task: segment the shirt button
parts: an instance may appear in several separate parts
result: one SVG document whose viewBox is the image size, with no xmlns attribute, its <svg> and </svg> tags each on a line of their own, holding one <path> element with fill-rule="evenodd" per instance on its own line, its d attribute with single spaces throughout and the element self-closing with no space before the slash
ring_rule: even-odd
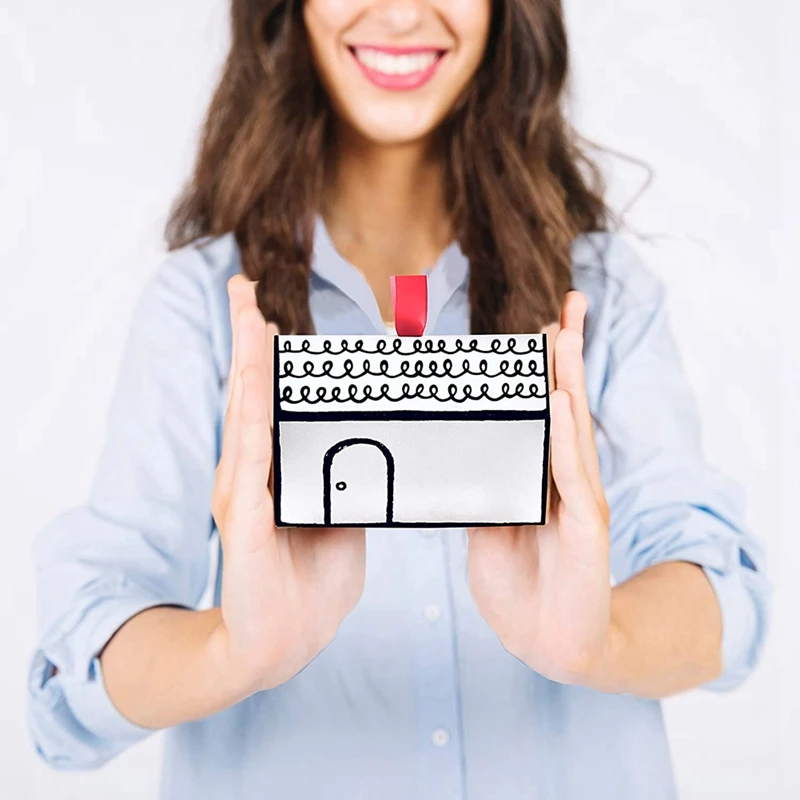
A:
<svg viewBox="0 0 800 800">
<path fill-rule="evenodd" d="M 431 622 L 435 622 L 441 617 L 442 611 L 440 606 L 435 604 L 430 604 L 425 606 L 423 612 L 425 619 Z"/>
<path fill-rule="evenodd" d="M 431 739 L 435 747 L 445 747 L 449 742 L 450 734 L 445 728 L 437 728 L 432 732 Z"/>
</svg>

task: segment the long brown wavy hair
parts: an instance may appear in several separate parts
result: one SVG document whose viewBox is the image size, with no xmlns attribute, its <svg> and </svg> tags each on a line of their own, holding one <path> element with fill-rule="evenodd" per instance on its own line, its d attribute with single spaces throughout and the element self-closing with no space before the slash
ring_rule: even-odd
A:
<svg viewBox="0 0 800 800">
<path fill-rule="evenodd" d="M 487 50 L 478 71 L 439 131 L 446 141 L 445 191 L 455 236 L 470 263 L 471 328 L 473 333 L 535 332 L 558 318 L 560 305 L 571 284 L 570 244 L 579 233 L 606 229 L 610 218 L 599 171 L 584 153 L 562 110 L 568 71 L 568 47 L 561 0 L 494 0 Z M 256 283 L 259 309 L 285 333 L 314 333 L 308 298 L 314 229 L 331 160 L 334 114 L 314 68 L 303 18 L 303 0 L 231 0 L 232 45 L 208 113 L 193 177 L 174 207 L 165 233 L 171 250 L 205 237 L 233 233 L 240 249 L 242 272 Z"/>
</svg>

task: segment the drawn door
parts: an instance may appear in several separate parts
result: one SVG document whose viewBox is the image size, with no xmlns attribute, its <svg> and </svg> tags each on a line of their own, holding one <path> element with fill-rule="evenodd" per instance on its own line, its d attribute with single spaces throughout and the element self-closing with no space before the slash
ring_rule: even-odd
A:
<svg viewBox="0 0 800 800">
<path fill-rule="evenodd" d="M 394 460 L 389 450 L 382 444 L 372 439 L 347 439 L 332 447 L 325 455 L 323 467 L 324 491 L 324 513 L 326 525 L 369 525 L 392 523 L 394 471 Z"/>
</svg>

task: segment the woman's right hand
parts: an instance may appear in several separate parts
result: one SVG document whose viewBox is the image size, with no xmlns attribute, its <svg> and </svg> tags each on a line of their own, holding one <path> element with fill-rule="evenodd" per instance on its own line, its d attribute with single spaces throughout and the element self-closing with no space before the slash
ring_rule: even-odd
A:
<svg viewBox="0 0 800 800">
<path fill-rule="evenodd" d="M 233 334 L 233 352 L 229 380 L 229 397 L 221 452 L 212 497 L 212 510 L 221 538 L 223 556 L 221 620 L 214 636 L 228 674 L 246 694 L 279 685 L 296 674 L 332 641 L 344 617 L 352 610 L 362 594 L 365 574 L 365 529 L 276 529 L 270 482 L 272 459 L 272 355 L 277 326 L 266 323 L 255 301 L 255 283 L 238 274 L 228 282 Z"/>
</svg>

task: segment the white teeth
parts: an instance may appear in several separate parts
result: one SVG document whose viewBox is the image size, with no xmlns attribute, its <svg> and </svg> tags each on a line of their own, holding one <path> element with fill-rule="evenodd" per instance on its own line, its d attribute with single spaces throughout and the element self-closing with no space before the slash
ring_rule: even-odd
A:
<svg viewBox="0 0 800 800">
<path fill-rule="evenodd" d="M 437 59 L 437 51 L 432 51 L 401 55 L 393 55 L 380 50 L 369 48 L 355 48 L 354 52 L 358 60 L 369 69 L 388 75 L 407 75 L 425 71 L 433 65 Z"/>
</svg>

